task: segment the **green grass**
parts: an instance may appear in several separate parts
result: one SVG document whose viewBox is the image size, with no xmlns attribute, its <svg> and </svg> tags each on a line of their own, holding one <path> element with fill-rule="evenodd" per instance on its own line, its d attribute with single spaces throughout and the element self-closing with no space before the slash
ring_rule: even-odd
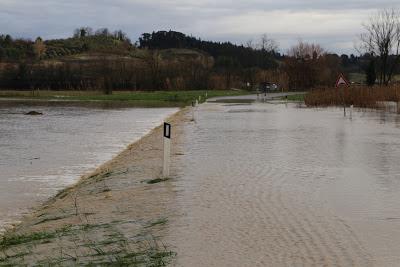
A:
<svg viewBox="0 0 400 267">
<path fill-rule="evenodd" d="M 348 79 L 351 81 L 349 82 L 361 83 L 365 83 L 366 81 L 366 74 L 364 73 L 350 73 Z"/>
<path fill-rule="evenodd" d="M 147 184 L 154 184 L 164 182 L 169 180 L 169 178 L 158 178 L 154 179 L 147 181 Z"/>
<path fill-rule="evenodd" d="M 161 218 L 157 220 L 149 223 L 146 227 L 145 225 L 145 228 L 153 227 L 157 225 L 165 225 L 168 221 L 168 219 L 166 218 Z"/>
<path fill-rule="evenodd" d="M 85 248 L 83 255 L 71 252 L 53 255 L 35 262 L 39 266 L 59 266 L 76 265 L 77 260 L 81 260 L 80 265 L 85 266 L 167 266 L 177 253 L 168 250 L 166 246 L 150 233 L 150 228 L 159 225 L 164 225 L 168 222 L 168 218 L 160 218 L 143 225 L 142 231 L 132 239 L 125 239 L 127 238 L 109 223 L 89 225 L 91 224 L 74 226 L 68 225 L 52 232 L 39 232 L 30 234 L 18 235 L 10 235 L 6 238 L 0 239 L 0 266 L 25 266 L 25 256 L 33 254 L 32 248 L 48 242 L 52 239 L 67 236 L 76 236 L 83 237 L 83 242 L 74 242 L 77 248 Z M 106 235 L 102 238 L 95 241 L 85 237 L 89 232 L 100 230 L 113 234 Z"/>
<path fill-rule="evenodd" d="M 197 90 L 195 91 L 153 91 L 149 92 L 139 91 L 135 92 L 121 91 L 115 91 L 110 95 L 105 95 L 100 92 L 90 91 L 8 91 L 0 91 L 0 97 L 3 98 L 33 99 L 40 100 L 62 100 L 66 101 L 103 102 L 108 102 L 113 103 L 118 102 L 122 102 L 138 106 L 183 106 L 188 105 L 193 101 L 202 97 L 200 102 L 204 102 L 206 93 L 208 98 L 220 96 L 231 96 L 248 94 L 249 92 L 245 91 L 227 90 Z"/>
<path fill-rule="evenodd" d="M 24 244 L 36 241 L 50 239 L 55 237 L 55 233 L 45 232 L 34 232 L 36 233 L 32 233 L 24 235 L 15 235 L 5 236 L 1 239 L 0 244 L 0 248 L 5 248 L 21 244 Z"/>
<path fill-rule="evenodd" d="M 304 100 L 305 94 L 299 94 L 295 95 L 288 95 L 287 98 L 285 97 L 280 98 L 283 100 L 287 100 L 286 99 L 289 101 L 296 101 L 303 102 Z"/>
</svg>

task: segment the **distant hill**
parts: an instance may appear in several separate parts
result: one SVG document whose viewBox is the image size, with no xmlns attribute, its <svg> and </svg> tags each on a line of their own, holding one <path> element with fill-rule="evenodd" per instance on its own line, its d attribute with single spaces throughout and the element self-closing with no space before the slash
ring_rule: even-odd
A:
<svg viewBox="0 0 400 267">
<path fill-rule="evenodd" d="M 342 72 L 355 82 L 364 83 L 366 69 L 374 58 L 366 54 L 362 56 L 329 54 L 323 53 L 318 57 L 298 58 L 288 55 L 283 55 L 277 52 L 277 46 L 246 46 L 225 42 L 207 41 L 175 31 L 160 31 L 142 34 L 136 43 L 131 42 L 125 33 L 119 30 L 112 32 L 104 28 L 95 31 L 88 27 L 83 27 L 75 30 L 73 36 L 65 39 L 42 40 L 39 36 L 36 40 L 16 39 L 8 35 L 0 35 L 0 89 L 24 89 L 43 88 L 55 90 L 104 90 L 108 92 L 112 90 L 164 90 L 187 89 L 227 89 L 234 88 L 255 89 L 262 82 L 273 82 L 291 90 L 305 90 L 317 86 L 332 86 L 338 73 Z M 395 74 L 400 73 L 395 69 Z"/>
<path fill-rule="evenodd" d="M 49 40 L 43 41 L 39 36 L 35 41 L 20 39 L 14 39 L 9 35 L 0 35 L 0 61 L 15 61 L 41 59 L 52 59 L 67 56 L 90 52 L 99 52 L 111 54 L 116 54 L 127 55 L 136 48 L 124 34 L 111 34 L 107 32 L 96 33 L 92 35 L 76 36 L 70 38 Z"/>
<path fill-rule="evenodd" d="M 275 51 L 268 51 L 261 49 L 255 49 L 241 45 L 236 45 L 229 42 L 218 42 L 206 41 L 174 31 L 157 31 L 159 32 L 147 33 L 143 33 L 139 40 L 139 48 L 158 49 L 168 49 L 172 48 L 187 49 L 197 49 L 208 53 L 216 59 L 217 66 L 219 62 L 222 64 L 228 62 L 233 65 L 237 65 L 238 67 L 245 68 L 257 67 L 265 69 L 275 68 L 279 65 L 277 61 L 281 58 L 281 55 Z"/>
<path fill-rule="evenodd" d="M 44 58 L 55 58 L 65 56 L 78 54 L 88 52 L 101 52 L 105 53 L 126 55 L 136 48 L 129 42 L 125 40 L 118 40 L 115 36 L 99 35 L 93 35 L 95 36 L 77 37 L 65 39 L 49 40 L 44 42 L 46 46 L 46 50 Z"/>
</svg>

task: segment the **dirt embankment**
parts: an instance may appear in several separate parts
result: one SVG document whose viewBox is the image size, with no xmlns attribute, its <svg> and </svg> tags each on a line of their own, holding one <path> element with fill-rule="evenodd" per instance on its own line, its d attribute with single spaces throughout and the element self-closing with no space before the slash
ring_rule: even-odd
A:
<svg viewBox="0 0 400 267">
<path fill-rule="evenodd" d="M 113 263 L 119 265 L 140 265 L 163 266 L 176 254 L 163 245 L 162 238 L 168 226 L 168 218 L 176 213 L 172 204 L 176 193 L 170 181 L 161 179 L 162 161 L 162 127 L 158 127 L 139 141 L 131 145 L 114 159 L 100 167 L 93 173 L 84 177 L 75 185 L 62 191 L 21 222 L 15 229 L 8 231 L 0 241 L 0 265 L 65 265 L 80 264 L 108 265 Z M 182 153 L 179 146 L 184 122 L 188 120 L 185 109 L 168 119 L 173 124 L 172 138 L 172 161 L 176 160 L 177 156 Z M 172 178 L 175 170 L 172 165 Z"/>
</svg>

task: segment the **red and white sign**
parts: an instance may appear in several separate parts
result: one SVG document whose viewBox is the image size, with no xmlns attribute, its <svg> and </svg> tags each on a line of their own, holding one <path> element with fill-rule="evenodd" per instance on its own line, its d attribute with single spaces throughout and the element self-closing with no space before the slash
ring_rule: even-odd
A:
<svg viewBox="0 0 400 267">
<path fill-rule="evenodd" d="M 350 85 L 350 84 L 346 79 L 343 74 L 340 74 L 337 80 L 335 87 L 345 86 L 349 87 Z"/>
</svg>

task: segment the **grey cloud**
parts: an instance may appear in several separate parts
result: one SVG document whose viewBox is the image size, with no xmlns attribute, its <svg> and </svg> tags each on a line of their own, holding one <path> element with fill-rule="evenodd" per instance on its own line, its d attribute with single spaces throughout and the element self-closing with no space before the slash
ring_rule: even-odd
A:
<svg viewBox="0 0 400 267">
<path fill-rule="evenodd" d="M 238 43 L 245 43 L 247 39 L 259 36 L 264 30 L 261 24 L 265 26 L 265 32 L 272 32 L 272 36 L 280 42 L 283 50 L 295 42 L 301 37 L 305 40 L 318 41 L 332 51 L 352 52 L 352 45 L 343 48 L 344 44 L 350 44 L 358 33 L 363 19 L 375 10 L 385 7 L 400 7 L 400 3 L 396 1 L 376 1 L 310 0 L 282 0 L 278 1 L 262 0 L 235 1 L 231 0 L 199 0 L 195 1 L 181 0 L 117 0 L 113 1 L 99 0 L 71 0 L 67 1 L 55 0 L 0 0 L 0 32 L 9 33 L 15 36 L 33 38 L 40 36 L 47 38 L 58 38 L 70 36 L 74 28 L 86 25 L 96 28 L 105 27 L 112 29 L 121 29 L 128 33 L 133 40 L 137 39 L 142 32 L 165 29 L 172 29 L 195 35 L 202 38 L 223 41 L 228 40 Z M 343 26 L 340 21 L 336 21 L 330 14 L 337 14 L 339 18 L 352 25 Z M 277 25 L 278 32 L 274 31 L 273 25 Z M 326 30 L 322 27 L 329 27 L 335 31 Z M 308 31 L 306 25 L 311 25 L 312 29 Z M 293 26 L 299 27 L 293 34 Z M 284 18 L 285 22 L 279 21 L 280 17 Z M 314 21 L 322 25 L 312 25 Z M 303 28 L 297 25 L 305 23 Z M 323 24 L 325 15 L 328 19 Z M 252 17 L 258 18 L 255 22 Z M 340 33 L 342 27 L 344 33 Z"/>
</svg>

